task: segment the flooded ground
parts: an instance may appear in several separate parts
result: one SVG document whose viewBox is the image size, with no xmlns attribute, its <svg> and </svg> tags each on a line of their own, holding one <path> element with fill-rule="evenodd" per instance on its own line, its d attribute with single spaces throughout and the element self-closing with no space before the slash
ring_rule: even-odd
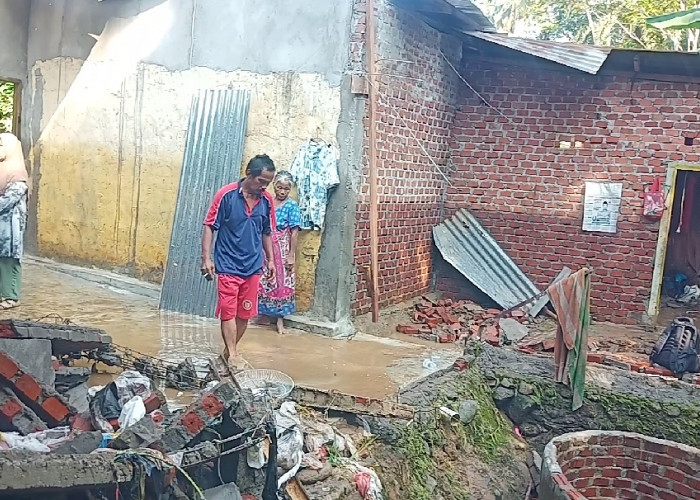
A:
<svg viewBox="0 0 700 500">
<path fill-rule="evenodd" d="M 182 361 L 185 357 L 208 358 L 218 354 L 223 348 L 218 321 L 158 311 L 157 289 L 144 283 L 143 293 L 138 292 L 139 282 L 128 280 L 123 283 L 100 271 L 86 270 L 28 258 L 25 263 L 21 306 L 11 311 L 0 311 L 0 317 L 52 321 L 58 318 L 68 319 L 75 324 L 102 328 L 112 336 L 115 343 L 142 353 L 171 361 Z M 440 364 L 448 365 L 460 354 L 457 347 L 398 338 L 396 334 L 380 337 L 360 333 L 351 340 L 336 340 L 306 333 L 290 333 L 282 336 L 267 327 L 251 327 L 242 340 L 241 355 L 254 367 L 280 370 L 292 377 L 296 383 L 326 389 L 333 389 L 370 397 L 385 397 L 395 392 L 400 386 L 424 375 L 423 360 L 431 357 Z"/>
</svg>

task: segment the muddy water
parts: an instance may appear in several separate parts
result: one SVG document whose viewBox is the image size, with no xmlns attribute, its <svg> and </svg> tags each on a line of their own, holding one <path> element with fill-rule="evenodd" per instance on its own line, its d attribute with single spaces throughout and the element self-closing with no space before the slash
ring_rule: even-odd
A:
<svg viewBox="0 0 700 500">
<path fill-rule="evenodd" d="M 105 329 L 112 337 L 115 343 L 149 355 L 172 361 L 182 361 L 185 357 L 206 358 L 218 354 L 223 349 L 218 322 L 176 314 L 158 312 L 157 301 L 110 286 L 97 284 L 29 260 L 24 267 L 24 288 L 20 307 L 12 311 L 0 311 L 0 318 L 14 318 L 52 321 L 53 315 L 70 319 L 72 323 Z M 456 357 L 456 347 L 408 341 L 394 337 L 384 338 L 360 334 L 351 341 L 330 339 L 305 333 L 292 333 L 281 336 L 267 327 L 250 327 L 242 341 L 241 355 L 256 368 L 270 368 L 285 372 L 299 384 L 375 397 L 384 397 L 396 391 L 398 387 L 422 375 L 424 359 L 433 356 L 440 363 L 448 363 Z"/>
</svg>

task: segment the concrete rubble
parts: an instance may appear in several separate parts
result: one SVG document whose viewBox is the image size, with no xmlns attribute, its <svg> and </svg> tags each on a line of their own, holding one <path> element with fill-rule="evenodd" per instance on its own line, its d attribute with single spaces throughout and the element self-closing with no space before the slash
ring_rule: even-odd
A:
<svg viewBox="0 0 700 500">
<path fill-rule="evenodd" d="M 354 462 L 358 443 L 366 431 L 356 425 L 352 431 L 328 420 L 328 411 L 351 419 L 364 417 L 375 426 L 374 420 L 409 422 L 413 417 L 414 408 L 393 402 L 298 386 L 287 398 L 293 401 L 264 400 L 220 373 L 216 359 L 209 363 L 218 374 L 194 395 L 189 406 L 172 412 L 154 380 L 166 385 L 172 372 L 158 379 L 159 372 L 149 372 L 152 378 L 132 369 L 125 370 L 104 387 L 87 387 L 92 370 L 80 364 L 80 358 L 96 363 L 95 350 L 105 353 L 114 352 L 104 332 L 72 326 L 12 321 L 0 321 L 0 497 L 5 492 L 50 498 L 71 491 L 82 491 L 92 498 L 198 498 L 198 492 L 204 491 L 207 498 L 240 498 L 245 499 L 310 498 L 304 490 L 324 481 L 340 481 L 345 489 L 355 490 L 352 481 L 339 480 L 329 457 L 344 461 L 343 474 L 360 474 L 375 489 L 379 483 L 375 473 Z M 148 475 L 145 492 L 135 487 Z"/>
</svg>

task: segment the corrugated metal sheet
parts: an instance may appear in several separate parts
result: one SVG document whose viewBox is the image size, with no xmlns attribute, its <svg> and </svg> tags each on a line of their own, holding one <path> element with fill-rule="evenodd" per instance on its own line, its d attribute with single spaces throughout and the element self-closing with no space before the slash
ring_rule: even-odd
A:
<svg viewBox="0 0 700 500">
<path fill-rule="evenodd" d="M 160 300 L 160 309 L 207 317 L 214 317 L 216 298 L 216 283 L 206 281 L 200 274 L 202 223 L 209 205 L 216 191 L 225 184 L 237 180 L 239 176 L 251 97 L 250 90 L 203 90 L 193 97 L 184 155 L 183 164 L 168 259 Z"/>
<path fill-rule="evenodd" d="M 469 31 L 468 35 L 485 41 L 548 60 L 591 74 L 597 74 L 612 50 L 611 46 L 607 47 L 540 40 L 535 40 L 476 31 Z"/>
<path fill-rule="evenodd" d="M 448 262 L 482 291 L 505 309 L 513 307 L 538 294 L 537 288 L 499 246 L 473 215 L 463 208 L 451 218 L 433 228 L 433 234 L 436 245 L 443 257 Z"/>
<path fill-rule="evenodd" d="M 417 14 L 429 25 L 441 32 L 455 35 L 459 35 L 465 32 L 475 30 L 495 33 L 496 29 L 488 18 L 484 15 L 480 9 L 469 0 L 390 0 L 398 7 L 409 10 Z"/>
</svg>

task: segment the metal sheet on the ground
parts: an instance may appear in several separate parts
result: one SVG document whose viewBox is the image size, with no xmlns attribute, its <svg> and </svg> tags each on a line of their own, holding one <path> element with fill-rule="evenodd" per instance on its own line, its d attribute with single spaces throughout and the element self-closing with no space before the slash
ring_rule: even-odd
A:
<svg viewBox="0 0 700 500">
<path fill-rule="evenodd" d="M 503 308 L 508 309 L 526 301 L 540 293 L 537 288 L 501 248 L 488 232 L 469 211 L 461 209 L 451 218 L 433 228 L 435 244 L 445 260 Z"/>
<path fill-rule="evenodd" d="M 201 90 L 193 99 L 185 148 L 183 164 L 167 263 L 160 301 L 160 309 L 206 317 L 214 317 L 216 300 L 216 289 L 215 282 L 205 280 L 200 274 L 202 224 L 209 206 L 217 190 L 226 184 L 237 180 L 240 173 L 248 113 L 251 97 L 250 90 Z"/>
</svg>

